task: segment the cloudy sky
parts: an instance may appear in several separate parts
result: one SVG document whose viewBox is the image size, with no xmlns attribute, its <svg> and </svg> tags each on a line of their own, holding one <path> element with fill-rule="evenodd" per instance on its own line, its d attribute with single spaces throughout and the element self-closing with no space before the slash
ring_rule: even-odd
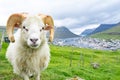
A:
<svg viewBox="0 0 120 80">
<path fill-rule="evenodd" d="M 27 12 L 33 14 L 43 13 L 44 14 L 48 14 L 52 16 L 54 20 L 55 24 L 55 26 L 64 26 L 68 27 L 71 31 L 77 34 L 80 34 L 84 29 L 89 28 L 93 28 L 99 26 L 99 24 L 103 24 L 116 23 L 120 22 L 120 0 L 0 0 L 0 25 L 6 25 L 6 22 L 8 18 L 12 13 L 23 12 Z"/>
</svg>

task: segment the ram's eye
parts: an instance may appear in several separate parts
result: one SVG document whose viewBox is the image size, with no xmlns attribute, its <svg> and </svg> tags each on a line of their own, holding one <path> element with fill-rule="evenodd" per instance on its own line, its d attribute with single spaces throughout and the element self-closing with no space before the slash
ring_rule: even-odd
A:
<svg viewBox="0 0 120 80">
<path fill-rule="evenodd" d="M 43 29 L 40 29 L 40 33 L 42 30 Z"/>
<path fill-rule="evenodd" d="M 23 30 L 24 28 L 27 32 L 29 30 L 24 26 L 23 25 Z"/>
<path fill-rule="evenodd" d="M 42 30 L 44 30 L 44 27 L 42 27 Z"/>
<path fill-rule="evenodd" d="M 23 29 L 25 29 L 25 26 L 23 26 Z"/>
<path fill-rule="evenodd" d="M 41 30 L 40 28 L 40 32 L 45 29 L 44 28 L 43 26 Z"/>
</svg>

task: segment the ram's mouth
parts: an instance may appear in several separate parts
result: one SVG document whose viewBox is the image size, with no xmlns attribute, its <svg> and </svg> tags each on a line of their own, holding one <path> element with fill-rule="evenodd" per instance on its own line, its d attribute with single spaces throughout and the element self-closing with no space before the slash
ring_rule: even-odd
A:
<svg viewBox="0 0 120 80">
<path fill-rule="evenodd" d="M 37 47 L 39 45 L 35 44 L 30 45 L 33 47 Z"/>
<path fill-rule="evenodd" d="M 33 48 L 38 48 L 40 46 L 37 44 L 31 44 L 30 47 Z"/>
</svg>

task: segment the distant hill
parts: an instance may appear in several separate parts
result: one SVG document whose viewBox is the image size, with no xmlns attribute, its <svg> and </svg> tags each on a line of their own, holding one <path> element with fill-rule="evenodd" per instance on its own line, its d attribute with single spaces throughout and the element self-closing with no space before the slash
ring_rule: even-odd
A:
<svg viewBox="0 0 120 80">
<path fill-rule="evenodd" d="M 99 38 L 108 39 L 120 39 L 120 23 L 117 23 L 119 24 L 105 31 L 101 32 L 91 35 L 91 37 Z"/>
<path fill-rule="evenodd" d="M 104 31 L 116 26 L 117 25 L 119 24 L 101 24 L 100 26 L 93 31 L 90 35 L 93 34 Z"/>
<path fill-rule="evenodd" d="M 4 29 L 5 32 L 6 28 L 5 26 L 0 26 L 0 31 L 1 33 Z"/>
<path fill-rule="evenodd" d="M 92 33 L 96 28 L 92 28 L 94 29 L 87 29 L 83 31 L 80 35 L 81 36 L 86 36 Z"/>
<path fill-rule="evenodd" d="M 54 38 L 62 38 L 60 39 L 64 38 L 68 38 L 79 37 L 79 36 L 73 33 L 67 28 L 63 26 L 61 27 L 56 27 L 55 30 L 55 34 Z"/>
</svg>

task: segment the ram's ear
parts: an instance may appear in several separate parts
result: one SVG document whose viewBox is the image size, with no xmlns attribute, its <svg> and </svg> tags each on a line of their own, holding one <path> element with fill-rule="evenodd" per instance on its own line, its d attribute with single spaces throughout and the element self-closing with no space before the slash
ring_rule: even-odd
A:
<svg viewBox="0 0 120 80">
<path fill-rule="evenodd" d="M 53 27 L 49 25 L 46 25 L 44 28 L 44 30 L 49 30 L 53 29 Z"/>
<path fill-rule="evenodd" d="M 50 42 L 52 42 L 54 37 L 54 22 L 51 16 L 42 14 L 38 14 L 43 21 L 45 26 L 45 30 L 49 30 L 50 34 L 49 39 Z"/>
</svg>

